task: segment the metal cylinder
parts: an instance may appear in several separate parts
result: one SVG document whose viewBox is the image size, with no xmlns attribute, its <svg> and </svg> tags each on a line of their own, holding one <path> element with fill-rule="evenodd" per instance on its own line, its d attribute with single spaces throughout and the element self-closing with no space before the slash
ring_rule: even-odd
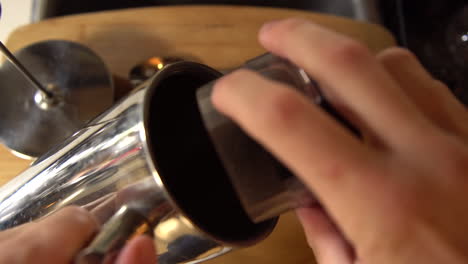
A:
<svg viewBox="0 0 468 264">
<path fill-rule="evenodd" d="M 46 216 L 68 205 L 82 206 L 94 214 L 102 225 L 101 231 L 92 242 L 80 255 L 79 263 L 92 263 L 116 253 L 130 236 L 146 233 L 153 234 L 159 263 L 197 263 L 228 252 L 231 248 L 251 245 L 265 238 L 272 230 L 276 223 L 276 219 L 265 221 L 257 224 L 252 222 L 244 211 L 217 156 L 203 125 L 196 101 L 196 90 L 201 86 L 219 77 L 221 73 L 200 64 L 188 62 L 179 62 L 167 66 L 150 80 L 144 83 L 132 93 L 71 137 L 36 161 L 30 168 L 0 189 L 0 229 L 5 229 Z"/>
</svg>

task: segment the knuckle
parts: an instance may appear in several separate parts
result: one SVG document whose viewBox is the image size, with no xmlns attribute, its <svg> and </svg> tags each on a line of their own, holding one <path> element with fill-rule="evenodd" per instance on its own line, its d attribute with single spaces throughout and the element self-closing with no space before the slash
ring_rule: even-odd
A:
<svg viewBox="0 0 468 264">
<path fill-rule="evenodd" d="M 337 161 L 333 162 L 329 162 L 326 166 L 319 167 L 318 170 L 319 169 L 318 173 L 320 176 L 325 178 L 337 188 L 335 189 L 340 189 L 340 185 L 346 183 L 343 183 L 343 179 L 346 179 L 347 173 L 348 175 L 350 171 L 354 171 L 350 167 L 351 164 L 342 162 L 338 162 Z"/>
<path fill-rule="evenodd" d="M 351 39 L 347 39 L 342 41 L 334 46 L 330 47 L 327 58 L 330 62 L 336 64 L 341 65 L 345 64 L 346 65 L 352 64 L 353 65 L 366 63 L 370 61 L 373 57 L 371 52 L 366 46 L 355 40 Z"/>
<path fill-rule="evenodd" d="M 267 123 L 267 127 L 273 127 L 277 128 L 280 126 L 286 129 L 293 129 L 298 125 L 298 120 L 303 114 L 305 110 L 302 101 L 296 93 L 290 89 L 281 89 L 272 93 L 269 97 L 265 99 L 265 104 L 266 106 L 263 111 L 263 116 L 262 120 Z"/>
</svg>

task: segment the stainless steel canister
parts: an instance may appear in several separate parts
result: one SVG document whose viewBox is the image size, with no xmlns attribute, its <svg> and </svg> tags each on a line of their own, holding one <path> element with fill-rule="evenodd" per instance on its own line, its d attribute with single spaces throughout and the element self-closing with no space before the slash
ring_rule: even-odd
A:
<svg viewBox="0 0 468 264">
<path fill-rule="evenodd" d="M 112 257 L 130 237 L 144 233 L 153 235 L 157 250 L 159 263 L 197 263 L 225 253 L 233 248 L 252 245 L 267 237 L 276 224 L 276 218 L 258 223 L 252 222 L 244 210 L 217 155 L 204 126 L 196 101 L 196 90 L 201 86 L 219 77 L 220 73 L 203 65 L 190 62 L 179 62 L 167 66 L 160 72 L 110 109 L 99 116 L 87 126 L 37 160 L 32 166 L 0 189 L 0 229 L 7 229 L 49 215 L 63 207 L 70 205 L 82 206 L 92 212 L 102 225 L 100 231 L 77 259 L 77 263 L 99 263 L 106 258 Z"/>
</svg>

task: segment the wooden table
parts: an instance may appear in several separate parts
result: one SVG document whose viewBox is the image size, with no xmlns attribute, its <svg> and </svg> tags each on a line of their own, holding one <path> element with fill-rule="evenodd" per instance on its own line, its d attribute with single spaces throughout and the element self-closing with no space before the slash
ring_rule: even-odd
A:
<svg viewBox="0 0 468 264">
<path fill-rule="evenodd" d="M 263 8 L 220 6 L 178 6 L 124 10 L 72 16 L 48 20 L 35 24 L 25 26 L 17 30 L 10 36 L 7 45 L 14 51 L 32 43 L 44 40 L 59 39 L 74 41 L 88 46 L 104 59 L 113 74 L 123 77 L 127 76 L 130 69 L 136 64 L 152 56 L 176 56 L 198 61 L 219 69 L 228 69 L 239 65 L 248 59 L 264 52 L 263 48 L 257 43 L 257 33 L 262 24 L 268 21 L 290 17 L 299 17 L 306 18 L 362 41 L 375 52 L 394 45 L 393 37 L 379 26 L 360 23 L 341 18 L 294 10 Z M 301 228 L 293 214 L 288 214 L 282 218 L 275 232 L 265 241 L 254 247 L 237 251 L 209 262 L 210 263 L 253 263 L 257 264 L 292 263 L 313 263 L 313 256 L 305 241 Z M 4 183 L 26 168 L 30 162 L 13 157 L 4 147 L 0 147 L 0 185 Z"/>
</svg>

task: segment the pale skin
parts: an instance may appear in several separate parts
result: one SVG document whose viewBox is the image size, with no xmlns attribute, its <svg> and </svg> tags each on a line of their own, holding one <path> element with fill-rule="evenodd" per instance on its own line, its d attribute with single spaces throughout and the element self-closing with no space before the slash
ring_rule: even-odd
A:
<svg viewBox="0 0 468 264">
<path fill-rule="evenodd" d="M 320 200 L 323 208 L 304 208 L 297 211 L 309 243 L 320 264 L 361 264 L 468 263 L 468 156 L 468 114 L 464 106 L 456 100 L 445 85 L 430 76 L 411 53 L 403 49 L 393 48 L 374 55 L 361 43 L 307 21 L 296 19 L 289 19 L 265 25 L 259 35 L 259 41 L 268 50 L 291 61 L 305 70 L 319 83 L 326 98 L 363 133 L 362 139 L 357 138 L 309 100 L 286 85 L 270 81 L 252 72 L 238 71 L 223 78 L 216 84 L 212 100 L 217 108 L 236 122 L 249 134 L 274 154 L 300 178 Z M 32 263 L 31 259 L 52 263 L 69 263 L 78 250 L 83 247 L 96 230 L 96 225 L 89 213 L 73 207 L 43 220 L 0 233 L 0 246 L 4 249 L 0 255 L 0 263 Z M 116 264 L 155 263 L 156 259 L 151 239 L 147 237 L 140 237 L 131 241 L 120 254 Z"/>
<path fill-rule="evenodd" d="M 18 264 L 37 263 L 67 264 L 71 263 L 75 256 L 89 241 L 98 229 L 97 221 L 93 217 L 91 213 L 79 207 L 69 207 L 39 221 L 26 224 L 0 233 L 0 248 L 2 248 L 0 255 L 0 263 Z M 152 238 L 145 236 L 133 238 L 118 255 L 114 263 L 117 264 L 152 264 L 156 263 L 156 256 Z"/>
<path fill-rule="evenodd" d="M 316 195 L 327 212 L 312 208 L 297 210 L 309 242 L 320 264 L 384 263 L 468 263 L 468 144 L 468 115 L 464 106 L 455 99 L 446 86 L 429 75 L 410 52 L 397 48 L 389 49 L 375 56 L 363 44 L 304 20 L 290 19 L 265 25 L 259 35 L 260 42 L 267 50 L 284 57 L 306 70 L 320 85 L 327 99 L 363 133 L 363 140 L 356 138 L 318 107 L 289 87 L 265 79 L 252 72 L 240 71 L 225 77 L 218 82 L 212 99 L 218 109 L 234 120 L 247 132 L 283 161 Z"/>
</svg>

